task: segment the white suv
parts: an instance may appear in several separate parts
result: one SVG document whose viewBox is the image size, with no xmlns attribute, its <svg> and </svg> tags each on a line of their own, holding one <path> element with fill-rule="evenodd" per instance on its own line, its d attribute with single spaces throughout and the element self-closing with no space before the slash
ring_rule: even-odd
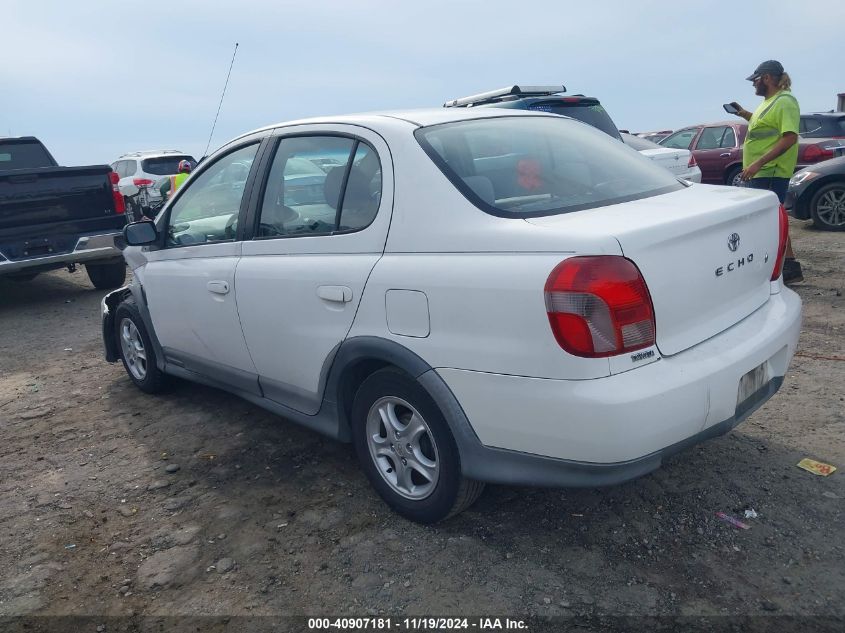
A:
<svg viewBox="0 0 845 633">
<path fill-rule="evenodd" d="M 780 273 L 788 224 L 775 196 L 767 191 L 686 184 L 605 134 L 581 122 L 549 114 L 491 109 L 441 109 L 308 120 L 272 126 L 237 138 L 208 158 L 153 221 L 127 225 L 125 257 L 134 272 L 132 284 L 103 298 L 103 330 L 107 361 L 122 360 L 131 380 L 145 392 L 159 391 L 168 375 L 216 386 L 331 437 L 352 442 L 370 482 L 393 509 L 414 521 L 436 522 L 469 506 L 487 482 L 545 486 L 595 486 L 621 482 L 655 470 L 668 455 L 733 428 L 779 389 L 797 344 L 801 314 L 801 299 L 782 284 Z M 300 159 L 340 163 L 325 174 L 299 169 Z"/>
<path fill-rule="evenodd" d="M 161 196 L 159 191 L 153 186 L 156 182 L 164 177 L 176 174 L 179 163 L 183 160 L 188 160 L 196 165 L 196 161 L 192 156 L 177 150 L 149 150 L 124 154 L 111 164 L 111 168 L 119 177 L 118 187 L 124 198 L 135 196 L 138 192 L 138 187 L 142 185 L 148 186 L 151 201 L 160 200 Z"/>
</svg>

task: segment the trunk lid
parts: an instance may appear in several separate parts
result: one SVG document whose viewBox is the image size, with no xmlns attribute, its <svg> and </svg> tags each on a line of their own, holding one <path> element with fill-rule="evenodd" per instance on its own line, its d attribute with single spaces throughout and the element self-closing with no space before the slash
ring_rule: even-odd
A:
<svg viewBox="0 0 845 633">
<path fill-rule="evenodd" d="M 778 250 L 779 236 L 778 220 L 779 206 L 777 198 L 770 192 L 734 187 L 695 185 L 683 190 L 649 198 L 586 211 L 527 219 L 530 223 L 566 234 L 573 232 L 612 235 L 620 244 L 623 254 L 638 266 L 649 288 L 655 311 L 657 347 L 664 356 L 670 356 L 689 348 L 729 328 L 762 306 L 770 297 L 770 278 Z"/>
<path fill-rule="evenodd" d="M 691 153 L 687 150 L 664 148 L 656 149 L 640 150 L 640 153 L 677 176 L 685 175 L 689 170 L 688 165 Z"/>
</svg>

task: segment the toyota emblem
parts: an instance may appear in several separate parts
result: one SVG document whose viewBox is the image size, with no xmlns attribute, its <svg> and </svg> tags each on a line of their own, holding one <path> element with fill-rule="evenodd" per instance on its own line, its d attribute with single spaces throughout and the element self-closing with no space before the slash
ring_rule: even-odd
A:
<svg viewBox="0 0 845 633">
<path fill-rule="evenodd" d="M 728 239 L 728 247 L 731 252 L 737 251 L 740 240 L 740 236 L 736 233 L 732 233 Z"/>
</svg>

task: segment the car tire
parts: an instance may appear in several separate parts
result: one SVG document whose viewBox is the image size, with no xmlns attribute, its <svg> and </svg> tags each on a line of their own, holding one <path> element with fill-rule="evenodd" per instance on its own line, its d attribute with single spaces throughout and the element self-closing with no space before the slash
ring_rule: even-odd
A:
<svg viewBox="0 0 845 633">
<path fill-rule="evenodd" d="M 115 313 L 115 335 L 119 356 L 129 377 L 136 386 L 144 392 L 152 394 L 160 392 L 164 388 L 166 375 L 158 369 L 156 354 L 149 335 L 136 305 L 133 300 L 126 300 L 120 303 Z"/>
<path fill-rule="evenodd" d="M 741 166 L 735 166 L 727 171 L 725 177 L 725 184 L 731 186 L 743 186 L 741 179 L 739 177 L 742 171 Z"/>
<path fill-rule="evenodd" d="M 126 267 L 125 263 L 122 259 L 113 263 L 101 264 L 86 264 L 86 271 L 89 278 L 94 287 L 98 289 L 112 289 L 122 286 L 126 277 Z"/>
<path fill-rule="evenodd" d="M 845 231 L 845 181 L 838 181 L 820 187 L 814 194 L 809 205 L 811 217 L 816 228 L 829 231 Z"/>
<path fill-rule="evenodd" d="M 462 477 L 459 451 L 446 419 L 428 392 L 414 379 L 396 369 L 382 369 L 366 378 L 355 395 L 351 418 L 353 444 L 358 458 L 369 481 L 383 499 L 395 512 L 415 522 L 430 524 L 458 514 L 474 503 L 484 489 L 483 483 Z"/>
</svg>

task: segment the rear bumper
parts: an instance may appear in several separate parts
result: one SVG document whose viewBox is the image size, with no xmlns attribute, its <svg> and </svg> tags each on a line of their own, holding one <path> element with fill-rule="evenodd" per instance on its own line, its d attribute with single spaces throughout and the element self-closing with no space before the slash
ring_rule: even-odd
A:
<svg viewBox="0 0 845 633">
<path fill-rule="evenodd" d="M 600 379 L 576 381 L 549 380 L 448 369 L 437 370 L 467 416 L 473 434 L 458 439 L 465 476 L 489 482 L 555 486 L 591 486 L 615 484 L 657 469 L 665 458 L 703 440 L 728 432 L 771 397 L 779 389 L 797 344 L 801 317 L 801 300 L 786 288 L 771 297 L 767 304 L 730 329 L 686 351 L 639 368 Z M 740 377 L 761 364 L 767 364 L 768 382 L 738 407 L 737 396 Z"/>
<path fill-rule="evenodd" d="M 75 263 L 82 263 L 97 260 L 117 259 L 121 257 L 121 252 L 114 246 L 114 238 L 121 234 L 117 232 L 79 237 L 71 252 L 24 259 L 13 261 L 8 260 L 0 254 L 0 275 L 33 269 L 43 269 L 56 268 L 66 264 Z"/>
</svg>

